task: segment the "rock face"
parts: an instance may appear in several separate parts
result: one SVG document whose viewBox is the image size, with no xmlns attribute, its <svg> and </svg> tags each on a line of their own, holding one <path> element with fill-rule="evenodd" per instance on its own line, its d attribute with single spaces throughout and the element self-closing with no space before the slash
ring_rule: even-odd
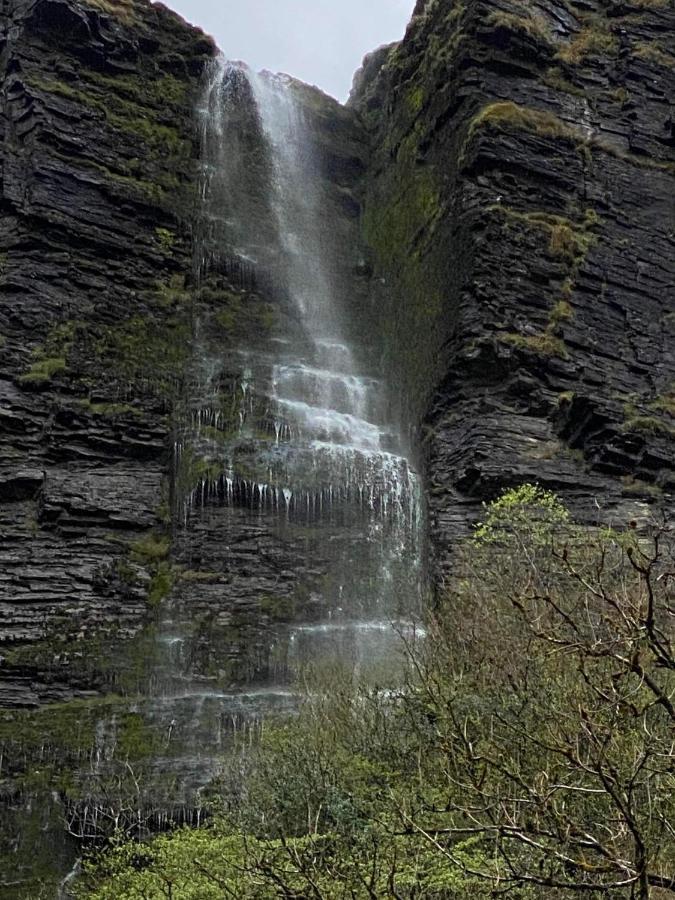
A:
<svg viewBox="0 0 675 900">
<path fill-rule="evenodd" d="M 155 531 L 169 515 L 169 467 L 173 410 L 180 392 L 192 334 L 190 233 L 198 176 L 199 141 L 192 116 L 204 66 L 215 52 L 212 42 L 163 7 L 147 3 L 56 0 L 3 0 L 0 7 L 0 669 L 0 740 L 5 752 L 0 779 L 3 807 L 0 840 L 2 895 L 36 897 L 69 853 L 62 839 L 44 840 L 63 831 L 61 813 L 49 800 L 60 781 L 53 766 L 68 771 L 96 747 L 96 729 L 83 704 L 109 691 L 137 691 L 154 613 L 151 602 L 162 592 Z M 30 770 L 44 788 L 39 803 L 29 799 L 40 786 L 27 787 Z M 55 704 L 46 719 L 32 716 L 45 704 Z"/>
<path fill-rule="evenodd" d="M 370 127 L 376 149 L 366 191 L 364 227 L 387 287 L 382 300 L 382 323 L 391 369 L 406 372 L 408 389 L 405 414 L 420 425 L 426 455 L 433 571 L 437 578 L 450 563 L 452 541 L 478 513 L 475 503 L 519 482 L 536 481 L 561 493 L 580 513 L 620 523 L 646 516 L 652 501 L 670 506 L 674 487 L 675 169 L 675 59 L 672 42 L 675 12 L 669 0 L 543 0 L 536 2 L 430 0 L 418 3 L 405 39 L 367 62 L 350 101 Z"/>
<path fill-rule="evenodd" d="M 212 43 L 161 6 L 130 2 L 81 4 L 64 0 L 4 0 L 0 36 L 0 204 L 0 484 L 2 545 L 0 551 L 0 640 L 7 649 L 0 684 L 1 704 L 26 706 L 70 695 L 72 685 L 89 692 L 105 680 L 106 661 L 88 655 L 85 642 L 105 625 L 111 642 L 132 637 L 147 619 L 150 572 L 142 549 L 129 561 L 129 548 L 160 522 L 168 507 L 167 461 L 172 410 L 189 347 L 191 314 L 188 287 L 191 269 L 190 225 L 195 197 L 199 145 L 193 122 L 194 101 L 204 64 L 214 51 Z M 67 660 L 71 636 L 82 643 L 73 660 Z"/>
<path fill-rule="evenodd" d="M 251 272 L 220 246 L 215 254 L 199 207 L 204 183 L 199 107 L 214 44 L 160 5 L 100 0 L 14 0 L 1 6 L 0 57 L 3 86 L 0 105 L 0 529 L 0 804 L 0 894 L 20 898 L 51 894 L 78 851 L 64 836 L 63 815 L 73 836 L 90 837 L 106 828 L 105 796 L 157 827 L 191 814 L 182 785 L 211 771 L 201 746 L 240 725 L 236 708 L 226 714 L 216 692 L 241 682 L 273 678 L 270 623 L 283 623 L 315 604 L 311 588 L 325 576 L 318 546 L 311 553 L 302 527 L 279 536 L 272 517 L 251 510 L 242 481 L 241 506 L 221 504 L 210 488 L 217 475 L 206 453 L 212 437 L 227 438 L 249 398 L 241 349 L 268 342 L 280 300 L 261 272 Z M 368 292 L 367 270 L 359 271 L 357 180 L 363 175 L 367 140 L 358 117 L 323 95 L 298 83 L 295 88 L 318 149 L 317 172 L 352 244 L 338 264 L 347 268 L 357 304 Z M 217 429 L 202 393 L 204 360 L 215 361 L 221 412 Z M 186 670 L 203 699 L 180 698 L 181 679 Z M 170 681 L 175 698 L 163 706 L 152 702 Z M 143 796 L 135 796 L 127 764 L 144 783 Z"/>
<path fill-rule="evenodd" d="M 101 758 L 166 762 L 166 749 L 131 698 L 147 696 L 185 665 L 209 688 L 269 677 L 274 658 L 268 626 L 311 615 L 325 572 L 321 544 L 298 525 L 280 536 L 271 516 L 252 514 L 251 477 L 233 486 L 241 502 L 222 504 L 222 471 L 214 467 L 209 445 L 229 438 L 244 412 L 263 431 L 266 411 L 249 393 L 245 349 L 264 355 L 284 306 L 273 283 L 212 242 L 214 235 L 195 212 L 204 181 L 197 110 L 214 44 L 163 7 L 143 0 L 0 0 L 0 707 L 0 798 L 7 812 L 0 869 L 19 885 L 12 897 L 33 897 L 55 872 L 37 872 L 32 862 L 44 834 L 57 872 L 72 851 L 54 843 L 66 807 L 73 833 L 92 833 L 81 804 Z M 621 524 L 673 505 L 675 426 L 675 59 L 672 46 L 675 13 L 669 0 L 429 0 L 419 3 L 404 40 L 367 58 L 347 109 L 305 85 L 295 86 L 318 151 L 317 164 L 341 247 L 335 266 L 352 302 L 354 332 L 371 335 L 370 359 L 383 358 L 398 416 L 412 434 L 426 479 L 432 578 L 437 584 L 451 564 L 453 543 L 480 514 L 480 503 L 510 485 L 534 480 L 561 493 L 580 515 Z M 155 714 L 168 744 L 180 730 L 169 707 Z M 219 409 L 203 393 L 203 360 L 210 364 Z M 35 789 L 51 797 L 58 786 L 57 806 L 30 806 Z M 264 160 L 257 160 L 244 177 L 264 177 Z M 171 628 L 190 638 L 175 651 Z"/>
</svg>

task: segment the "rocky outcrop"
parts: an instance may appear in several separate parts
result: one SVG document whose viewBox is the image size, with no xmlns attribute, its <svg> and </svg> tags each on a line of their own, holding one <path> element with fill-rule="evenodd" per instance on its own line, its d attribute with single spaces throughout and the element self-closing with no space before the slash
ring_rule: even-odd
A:
<svg viewBox="0 0 675 900">
<path fill-rule="evenodd" d="M 80 678 L 69 663 L 69 639 L 85 642 L 105 629 L 113 644 L 136 633 L 148 619 L 147 597 L 152 575 L 141 549 L 130 559 L 130 550 L 165 516 L 172 408 L 179 393 L 191 332 L 189 280 L 191 271 L 190 227 L 195 199 L 199 143 L 193 120 L 193 107 L 204 63 L 215 52 L 211 41 L 164 8 L 143 3 L 78 3 L 67 0 L 4 0 L 0 38 L 0 204 L 0 484 L 2 545 L 0 551 L 0 640 L 3 650 L 0 704 L 25 706 L 70 695 L 72 684 L 89 692 L 106 679 L 90 659 Z"/>
<path fill-rule="evenodd" d="M 63 868 L 72 851 L 63 840 L 63 809 L 54 792 L 74 783 L 77 764 L 87 768 L 111 713 L 96 704 L 107 692 L 136 693 L 151 667 L 156 602 L 166 589 L 159 560 L 166 551 L 174 411 L 182 394 L 193 321 L 191 228 L 199 174 L 199 141 L 193 113 L 204 67 L 215 51 L 212 41 L 162 6 L 128 0 L 121 2 L 58 0 L 4 0 L 0 4 L 0 635 L 0 721 L 2 820 L 0 847 L 3 896 L 37 896 Z"/>
<path fill-rule="evenodd" d="M 653 502 L 670 507 L 675 486 L 674 458 L 675 196 L 675 59 L 670 38 L 675 24 L 673 6 L 666 0 L 509 2 L 501 0 L 470 3 L 430 0 L 418 3 L 405 39 L 367 62 L 351 100 L 370 126 L 375 153 L 366 193 L 364 224 L 379 273 L 388 282 L 380 303 L 390 369 L 404 373 L 407 392 L 403 415 L 419 423 L 426 464 L 433 564 L 437 579 L 450 563 L 452 543 L 480 513 L 476 504 L 510 485 L 534 480 L 561 493 L 580 514 L 621 523 L 649 516 Z"/>
<path fill-rule="evenodd" d="M 325 571 L 318 539 L 310 555 L 303 527 L 285 523 L 280 534 L 277 514 L 256 509 L 245 474 L 233 488 L 241 502 L 223 503 L 217 486 L 225 470 L 224 443 L 239 433 L 243 414 L 274 442 L 262 384 L 252 385 L 244 347 L 262 353 L 283 316 L 284 298 L 267 276 L 236 257 L 200 205 L 205 187 L 199 109 L 213 43 L 161 6 L 144 1 L 117 3 L 71 0 L 14 1 L 2 9 L 0 137 L 0 431 L 0 717 L 1 889 L 17 897 L 34 896 L 63 875 L 75 850 L 61 839 L 64 814 L 74 835 L 91 837 L 105 827 L 104 798 L 115 794 L 118 811 L 132 803 L 140 822 L 182 821 L 193 813 L 186 786 L 207 781 L 212 771 L 206 755 L 194 762 L 195 741 L 207 755 L 214 737 L 238 728 L 238 712 L 223 713 L 222 692 L 242 681 L 268 683 L 288 664 L 274 648 L 275 634 L 296 616 L 311 619 Z M 358 306 L 369 287 L 359 247 L 355 182 L 363 173 L 367 143 L 358 119 L 319 91 L 294 84 L 317 150 L 315 178 L 323 182 L 333 215 L 332 240 L 344 233 L 346 243 L 335 263 Z M 143 797 L 134 797 L 127 765 L 143 783 Z M 165 705 L 147 699 L 171 693 Z"/>
</svg>

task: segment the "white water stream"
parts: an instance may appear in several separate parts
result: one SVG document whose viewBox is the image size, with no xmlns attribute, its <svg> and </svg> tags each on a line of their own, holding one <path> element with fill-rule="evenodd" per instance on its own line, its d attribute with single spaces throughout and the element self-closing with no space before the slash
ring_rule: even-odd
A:
<svg viewBox="0 0 675 900">
<path fill-rule="evenodd" d="M 293 681 L 307 664 L 333 663 L 356 668 L 391 665 L 402 637 L 413 634 L 420 586 L 420 491 L 416 474 L 388 415 L 388 389 L 378 376 L 376 353 L 350 338 L 349 279 L 340 263 L 340 237 L 311 123 L 293 81 L 219 59 L 211 70 L 200 113 L 203 143 L 202 211 L 205 237 L 198 244 L 197 267 L 205 283 L 213 272 L 221 273 L 245 295 L 269 293 L 283 312 L 282 324 L 263 338 L 252 333 L 221 349 L 214 345 L 207 323 L 198 384 L 186 431 L 176 445 L 176 466 L 187 454 L 207 459 L 209 469 L 184 497 L 184 518 L 188 531 L 213 509 L 224 508 L 242 513 L 236 520 L 267 540 L 270 534 L 285 548 L 300 534 L 307 548 L 303 568 L 321 570 L 309 594 L 310 617 L 268 624 L 255 668 L 266 674 L 221 690 L 193 670 L 194 645 L 181 633 L 180 622 L 166 621 L 162 639 L 173 675 L 171 689 L 150 708 L 155 725 L 171 737 L 189 721 L 193 750 L 180 763 L 206 772 L 233 735 L 252 733 L 269 716 L 293 708 Z M 234 432 L 222 408 L 222 371 L 238 371 L 232 402 L 239 411 Z M 224 615 L 237 604 L 236 590 L 224 588 L 218 600 Z"/>
<path fill-rule="evenodd" d="M 174 456 L 177 489 L 188 559 L 180 571 L 196 577 L 188 598 L 163 603 L 146 658 L 138 660 L 138 690 L 124 707 L 103 710 L 95 731 L 95 746 L 86 752 L 76 773 L 84 801 L 65 806 L 72 835 L 96 837 L 117 816 L 127 816 L 141 834 L 202 820 L 200 792 L 213 778 L 236 770 L 236 751 L 244 753 L 274 717 L 288 717 L 298 707 L 294 681 L 307 665 L 400 672 L 402 640 L 424 635 L 414 624 L 420 597 L 420 489 L 406 446 L 389 413 L 391 391 L 378 372 L 377 334 L 359 337 L 355 325 L 354 272 L 359 261 L 357 222 L 345 219 L 333 197 L 317 132 L 316 97 L 285 77 L 256 73 L 221 59 L 212 66 L 199 111 L 203 144 L 203 177 L 196 263 L 201 285 L 213 285 L 235 303 L 215 329 L 213 309 L 198 326 L 195 374 Z M 262 319 L 248 316 L 247 303 L 278 311 L 273 329 L 257 328 Z M 58 896 L 68 898 L 79 864 L 62 879 Z"/>
<path fill-rule="evenodd" d="M 276 447 L 286 450 L 270 456 L 270 468 L 277 476 L 250 486 L 255 502 L 277 508 L 307 506 L 324 509 L 336 501 L 355 501 L 385 515 L 419 517 L 419 489 L 401 440 L 387 420 L 386 386 L 376 377 L 363 371 L 342 332 L 349 310 L 343 308 L 343 293 L 331 254 L 330 209 L 322 192 L 313 137 L 291 78 L 255 73 L 241 64 L 220 59 L 213 65 L 201 112 L 205 151 L 204 206 L 214 226 L 223 225 L 222 236 L 231 245 L 222 249 L 245 265 L 267 265 L 294 305 L 300 327 L 297 333 L 278 338 L 268 395 Z M 252 102 L 269 151 L 272 171 L 267 200 L 273 213 L 276 247 L 256 245 L 257 230 L 248 220 L 260 211 L 242 189 L 247 147 L 236 126 L 245 119 L 240 106 Z M 224 480 L 226 497 L 231 501 L 236 472 L 226 473 Z M 245 383 L 244 392 L 257 386 Z M 205 254 L 201 265 L 210 265 Z"/>
</svg>

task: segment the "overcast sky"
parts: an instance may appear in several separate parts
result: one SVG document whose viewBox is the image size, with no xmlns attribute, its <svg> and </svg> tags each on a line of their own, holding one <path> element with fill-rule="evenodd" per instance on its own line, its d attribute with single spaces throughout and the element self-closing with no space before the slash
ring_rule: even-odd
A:
<svg viewBox="0 0 675 900">
<path fill-rule="evenodd" d="M 244 60 L 254 68 L 285 72 L 320 88 L 341 100 L 346 100 L 353 75 L 365 54 L 378 46 L 402 38 L 416 0 L 163 0 L 166 4 L 187 19 L 214 36 L 220 48 L 228 58 Z"/>
</svg>

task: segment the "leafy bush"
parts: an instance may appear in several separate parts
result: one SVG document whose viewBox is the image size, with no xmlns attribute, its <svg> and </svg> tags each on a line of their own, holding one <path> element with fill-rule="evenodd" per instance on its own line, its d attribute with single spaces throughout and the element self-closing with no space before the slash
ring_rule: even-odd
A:
<svg viewBox="0 0 675 900">
<path fill-rule="evenodd" d="M 673 751 L 675 678 L 672 533 L 655 527 L 650 536 L 579 528 L 553 493 L 525 484 L 486 507 L 484 521 L 460 551 L 454 575 L 429 624 L 425 642 L 408 642 L 410 666 L 406 683 L 395 691 L 361 683 L 349 672 L 332 672 L 310 679 L 298 716 L 265 730 L 261 742 L 230 767 L 230 776 L 213 788 L 219 800 L 219 817 L 207 830 L 178 832 L 142 846 L 122 844 L 88 866 L 78 896 L 101 900 L 139 900 L 235 897 L 480 899 L 504 894 L 514 898 L 647 898 L 675 894 L 675 771 Z"/>
</svg>

